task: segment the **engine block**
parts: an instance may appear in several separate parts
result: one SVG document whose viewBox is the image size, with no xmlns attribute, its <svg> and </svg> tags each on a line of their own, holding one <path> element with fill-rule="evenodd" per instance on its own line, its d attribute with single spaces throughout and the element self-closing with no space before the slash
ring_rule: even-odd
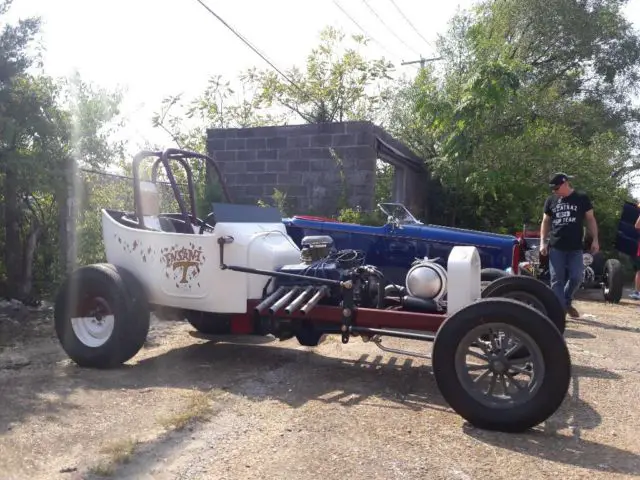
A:
<svg viewBox="0 0 640 480">
<path fill-rule="evenodd" d="M 361 251 L 351 250 L 343 250 L 339 251 L 333 251 L 323 258 L 309 259 L 314 256 L 307 252 L 302 252 L 300 264 L 285 265 L 275 270 L 279 272 L 303 276 L 327 279 L 337 281 L 351 280 L 353 284 L 353 290 L 354 300 L 358 306 L 369 307 L 376 307 L 383 279 L 382 274 L 373 266 L 364 265 L 364 255 Z M 339 305 L 342 297 L 339 287 L 327 287 L 320 303 L 327 305 Z M 305 279 L 284 277 L 276 280 L 274 288 L 283 288 L 306 287 Z"/>
<path fill-rule="evenodd" d="M 406 275 L 404 287 L 389 283 L 375 266 L 365 264 L 364 252 L 354 250 L 336 250 L 332 248 L 332 240 L 327 236 L 305 238 L 310 250 L 301 252 L 299 263 L 280 266 L 275 272 L 283 274 L 274 276 L 271 287 L 271 293 L 267 296 L 268 284 L 263 293 L 263 300 L 255 310 L 261 314 L 268 312 L 273 315 L 282 310 L 287 316 L 298 311 L 305 317 L 316 305 L 343 306 L 345 297 L 344 285 L 347 281 L 350 300 L 355 307 L 386 309 L 402 308 L 407 311 L 431 313 L 455 312 L 480 298 L 480 259 L 475 247 L 455 247 L 449 257 L 446 268 L 440 263 L 441 259 L 417 258 Z"/>
</svg>

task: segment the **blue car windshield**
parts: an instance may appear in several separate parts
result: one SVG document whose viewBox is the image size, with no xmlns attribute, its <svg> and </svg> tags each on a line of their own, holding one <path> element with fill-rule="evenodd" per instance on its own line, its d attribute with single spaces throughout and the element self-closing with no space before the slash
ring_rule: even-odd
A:
<svg viewBox="0 0 640 480">
<path fill-rule="evenodd" d="M 403 225 L 410 224 L 423 224 L 413 216 L 403 204 L 399 203 L 380 203 L 378 206 L 382 212 L 386 214 L 389 220 Z"/>
</svg>

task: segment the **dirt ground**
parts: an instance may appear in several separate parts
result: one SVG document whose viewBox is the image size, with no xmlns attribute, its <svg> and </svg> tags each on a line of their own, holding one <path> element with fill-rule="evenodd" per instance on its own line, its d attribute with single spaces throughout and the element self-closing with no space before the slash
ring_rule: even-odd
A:
<svg viewBox="0 0 640 480">
<path fill-rule="evenodd" d="M 78 479 L 106 477 L 128 479 L 388 479 L 563 478 L 631 478 L 640 476 L 640 351 L 640 304 L 629 300 L 613 306 L 584 297 L 577 305 L 584 318 L 569 323 L 566 335 L 573 358 L 573 381 L 564 405 L 549 421 L 529 433 L 514 435 L 487 432 L 469 427 L 440 397 L 428 361 L 386 353 L 357 339 L 346 345 L 331 337 L 316 349 L 301 346 L 294 340 L 283 342 L 247 337 L 201 338 L 184 322 L 154 321 L 147 346 L 123 368 L 107 371 L 80 369 L 67 359 L 53 335 L 49 311 L 29 312 L 6 308 L 0 315 L 0 479 Z M 431 346 L 409 341 L 389 341 L 390 345 L 429 351 Z M 588 295 L 599 299 L 598 290 Z"/>
</svg>

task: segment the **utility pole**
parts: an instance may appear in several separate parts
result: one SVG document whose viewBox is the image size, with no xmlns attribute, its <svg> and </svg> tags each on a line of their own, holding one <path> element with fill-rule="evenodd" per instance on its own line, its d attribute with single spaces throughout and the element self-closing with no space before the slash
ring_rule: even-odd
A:
<svg viewBox="0 0 640 480">
<path fill-rule="evenodd" d="M 423 67 L 424 69 L 425 63 L 440 60 L 443 58 L 441 57 L 428 58 L 426 59 L 421 57 L 420 60 L 416 60 L 412 61 L 402 62 L 401 65 L 408 65 L 413 64 L 420 63 L 422 69 Z"/>
</svg>

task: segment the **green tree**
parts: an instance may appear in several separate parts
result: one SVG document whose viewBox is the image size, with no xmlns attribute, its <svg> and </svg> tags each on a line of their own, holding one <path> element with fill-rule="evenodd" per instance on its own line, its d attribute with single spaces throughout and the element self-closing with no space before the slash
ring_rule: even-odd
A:
<svg viewBox="0 0 640 480">
<path fill-rule="evenodd" d="M 44 133 L 41 128 L 44 120 L 40 113 L 40 104 L 46 94 L 45 88 L 30 81 L 25 75 L 36 59 L 30 54 L 29 49 L 40 26 L 40 19 L 32 18 L 20 21 L 17 25 L 9 25 L 2 20 L 11 6 L 11 0 L 0 1 L 0 18 L 2 29 L 0 36 L 0 173 L 3 196 L 4 258 L 8 295 L 15 296 L 21 293 L 22 261 L 21 219 L 25 206 L 21 200 L 20 182 L 23 178 L 24 167 L 29 159 L 28 152 L 34 141 L 35 133 Z"/>
<path fill-rule="evenodd" d="M 442 222 L 498 230 L 512 229 L 526 219 L 539 222 L 542 201 L 547 194 L 546 179 L 552 171 L 567 170 L 577 175 L 576 184 L 593 196 L 604 237 L 610 236 L 622 202 L 629 195 L 625 176 L 636 167 L 631 150 L 637 145 L 638 110 L 630 107 L 629 97 L 637 80 L 640 61 L 640 40 L 619 10 L 624 2 L 614 0 L 576 2 L 572 0 L 502 0 L 482 2 L 475 10 L 457 15 L 439 46 L 446 63 L 440 75 L 433 69 L 424 69 L 411 85 L 403 87 L 391 123 L 400 136 L 409 140 L 416 151 L 423 152 L 439 184 L 437 190 L 444 199 Z M 603 246 L 612 238 L 603 238 Z M 412 112 L 416 118 L 408 122 Z"/>
<path fill-rule="evenodd" d="M 7 296 L 23 299 L 29 298 L 38 279 L 54 281 L 59 273 L 73 267 L 76 259 L 76 222 L 81 202 L 82 186 L 78 176 L 78 167 L 103 168 L 122 152 L 122 145 L 114 144 L 110 138 L 112 120 L 117 116 L 120 99 L 118 94 L 95 89 L 76 76 L 64 81 L 45 76 L 39 70 L 39 58 L 34 40 L 39 28 L 39 19 L 26 19 L 14 25 L 4 25 L 0 37 L 0 178 L 3 201 L 3 219 L 4 273 L 6 277 Z M 1 2 L 0 19 L 6 14 L 11 2 Z"/>
<path fill-rule="evenodd" d="M 163 101 L 159 112 L 155 113 L 152 118 L 152 126 L 161 129 L 169 135 L 178 148 L 204 153 L 206 149 L 207 128 L 238 128 L 274 125 L 282 121 L 282 117 L 263 110 L 258 104 L 256 89 L 248 81 L 244 75 L 239 75 L 239 86 L 237 90 L 232 87 L 231 82 L 218 75 L 210 78 L 204 92 L 200 95 L 188 101 L 184 101 L 182 94 L 166 97 Z M 193 171 L 196 194 L 196 207 L 201 214 L 209 212 L 211 202 L 222 200 L 222 189 L 215 175 L 204 163 L 197 161 L 190 164 Z M 178 183 L 186 184 L 186 174 L 181 166 L 172 169 Z M 164 172 L 159 171 L 159 179 L 166 180 Z"/>
<path fill-rule="evenodd" d="M 113 186 L 107 186 L 104 192 L 97 184 L 92 184 L 90 178 L 80 175 L 79 169 L 88 169 L 102 171 L 124 158 L 125 142 L 113 140 L 113 135 L 125 125 L 120 117 L 121 91 L 111 91 L 86 83 L 77 73 L 70 78 L 60 82 L 61 94 L 56 107 L 63 113 L 64 121 L 58 122 L 61 133 L 57 140 L 59 151 L 51 156 L 59 162 L 61 176 L 57 184 L 56 195 L 58 206 L 60 272 L 68 273 L 78 262 L 85 263 L 89 260 L 103 255 L 99 209 L 106 207 L 115 208 L 118 204 L 116 195 L 108 197 L 106 192 L 113 192 Z M 132 190 L 129 183 L 127 190 Z M 95 242 L 94 237 L 101 240 Z"/>
<path fill-rule="evenodd" d="M 288 113 L 288 118 L 300 118 L 308 123 L 337 122 L 352 120 L 381 121 L 386 111 L 386 102 L 391 98 L 393 65 L 383 58 L 374 60 L 366 59 L 359 49 L 367 44 L 366 37 L 355 35 L 350 37 L 351 44 L 345 44 L 346 34 L 333 27 L 328 27 L 320 32 L 320 44 L 309 53 L 304 71 L 295 66 L 284 73 L 292 82 L 284 79 L 272 70 L 249 70 L 245 76 L 249 83 L 258 87 L 259 94 L 258 98 L 260 106 L 280 108 Z"/>
<path fill-rule="evenodd" d="M 241 128 L 274 125 L 284 120 L 281 116 L 274 115 L 260 108 L 257 89 L 249 83 L 248 76 L 252 73 L 252 69 L 246 74 L 239 75 L 239 86 L 237 90 L 231 85 L 231 81 L 225 79 L 219 75 L 211 76 L 203 93 L 188 101 L 183 101 L 183 94 L 178 94 L 164 98 L 161 105 L 160 111 L 155 113 L 152 118 L 152 125 L 165 131 L 179 148 L 202 152 L 206 151 L 206 130 L 210 128 Z"/>
<path fill-rule="evenodd" d="M 368 120 L 383 119 L 386 111 L 386 101 L 391 98 L 391 65 L 383 60 L 366 60 L 358 49 L 366 44 L 365 38 L 358 36 L 351 37 L 355 46 L 344 46 L 346 35 L 330 27 L 321 31 L 321 44 L 312 50 L 307 60 L 304 74 L 295 66 L 285 74 L 295 82 L 295 86 L 282 79 L 272 70 L 249 69 L 238 76 L 238 88 L 234 88 L 231 83 L 219 76 L 212 77 L 203 93 L 194 99 L 184 102 L 181 95 L 164 98 L 160 111 L 152 117 L 152 125 L 165 131 L 178 147 L 202 152 L 206 150 L 206 129 L 211 128 L 240 128 L 284 124 L 297 116 L 308 122 L 329 122 L 349 120 Z M 217 179 L 199 165 L 194 164 L 194 175 L 202 181 L 197 181 L 198 210 L 207 209 L 211 201 L 220 200 L 221 196 Z M 388 169 L 381 169 L 381 175 L 388 177 Z M 184 176 L 178 174 L 179 181 L 185 182 Z"/>
</svg>

